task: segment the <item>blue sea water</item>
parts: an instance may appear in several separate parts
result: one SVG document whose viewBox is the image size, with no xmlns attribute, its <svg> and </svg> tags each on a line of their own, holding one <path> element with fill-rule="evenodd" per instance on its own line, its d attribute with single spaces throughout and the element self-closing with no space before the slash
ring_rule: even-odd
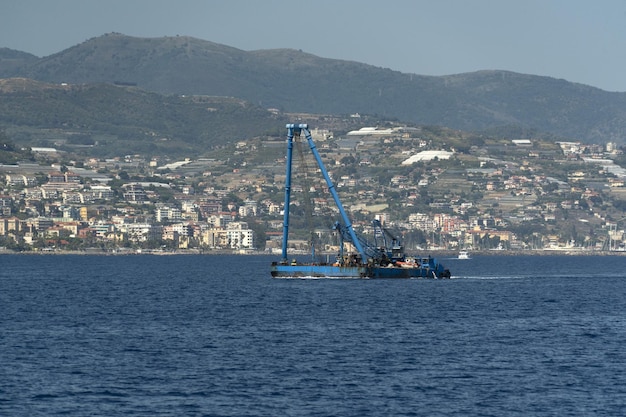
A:
<svg viewBox="0 0 626 417">
<path fill-rule="evenodd" d="M 271 279 L 268 267 L 273 258 L 262 256 L 67 256 L 1 255 L 0 260 L 0 416 L 536 416 L 626 416 L 626 257 L 564 256 L 477 256 L 471 260 L 441 259 L 455 276 L 450 280 L 381 280 Z"/>
</svg>

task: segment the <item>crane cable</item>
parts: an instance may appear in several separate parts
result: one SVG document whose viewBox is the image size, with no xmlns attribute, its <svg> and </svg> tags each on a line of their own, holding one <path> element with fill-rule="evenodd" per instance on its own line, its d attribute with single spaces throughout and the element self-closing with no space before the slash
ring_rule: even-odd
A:
<svg viewBox="0 0 626 417">
<path fill-rule="evenodd" d="M 310 195 L 310 184 L 308 175 L 309 171 L 308 165 L 302 148 L 302 142 L 300 133 L 298 130 L 294 135 L 294 142 L 296 145 L 296 153 L 297 151 L 300 166 L 303 173 L 303 196 L 304 212 L 306 229 L 309 233 L 309 243 L 312 249 L 312 253 L 315 253 L 315 245 L 316 241 L 313 226 L 312 203 Z"/>
</svg>

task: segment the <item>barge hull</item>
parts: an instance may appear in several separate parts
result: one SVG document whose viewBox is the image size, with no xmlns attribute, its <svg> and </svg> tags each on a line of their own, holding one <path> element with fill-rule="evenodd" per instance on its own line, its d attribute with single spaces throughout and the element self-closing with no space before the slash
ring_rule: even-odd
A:
<svg viewBox="0 0 626 417">
<path fill-rule="evenodd" d="M 360 265 L 354 266 L 314 265 L 301 264 L 295 265 L 273 264 L 271 270 L 271 276 L 277 278 L 372 278 L 376 279 L 413 278 L 428 278 L 432 279 L 445 278 L 449 278 L 449 272 L 442 270 L 427 268 L 413 268 L 381 267 Z"/>
</svg>

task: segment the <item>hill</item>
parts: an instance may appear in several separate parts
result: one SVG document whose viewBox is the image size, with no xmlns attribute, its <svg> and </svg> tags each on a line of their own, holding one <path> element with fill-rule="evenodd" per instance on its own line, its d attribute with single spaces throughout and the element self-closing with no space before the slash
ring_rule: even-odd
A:
<svg viewBox="0 0 626 417">
<path fill-rule="evenodd" d="M 330 129 L 340 134 L 367 125 L 391 125 L 381 119 L 365 116 L 359 118 L 325 115 L 291 114 L 268 110 L 239 98 L 199 95 L 166 95 L 148 91 L 134 86 L 105 83 L 86 84 L 46 83 L 24 78 L 0 79 L 0 136 L 26 147 L 51 147 L 77 154 L 104 157 L 131 154 L 178 157 L 201 156 L 234 142 L 257 137 L 284 136 L 284 124 L 295 120 Z"/>
<path fill-rule="evenodd" d="M 239 99 L 224 97 L 163 95 L 133 87 L 101 83 L 95 84 L 51 84 L 20 78 L 0 80 L 0 126 L 8 131 L 13 141 L 32 146 L 56 147 L 77 152 L 84 147 L 92 156 L 104 156 L 130 154 L 186 156 L 198 155 L 230 142 L 261 135 L 274 134 L 278 135 L 286 120 L 283 116 L 277 116 L 260 107 Z"/>
<path fill-rule="evenodd" d="M 403 73 L 355 62 L 322 58 L 300 51 L 287 49 L 246 51 L 190 37 L 137 38 L 114 33 L 90 39 L 51 56 L 36 59 L 26 54 L 11 58 L 0 53 L 0 77 L 25 77 L 52 83 L 118 83 L 136 85 L 147 90 L 168 94 L 193 94 L 236 97 L 266 108 L 277 108 L 285 111 L 325 114 L 347 114 L 356 112 L 420 124 L 445 126 L 457 129 L 473 131 L 513 126 L 517 129 L 545 132 L 564 138 L 594 142 L 613 141 L 626 144 L 626 93 L 615 93 L 558 79 L 500 71 L 486 71 L 437 77 Z"/>
</svg>

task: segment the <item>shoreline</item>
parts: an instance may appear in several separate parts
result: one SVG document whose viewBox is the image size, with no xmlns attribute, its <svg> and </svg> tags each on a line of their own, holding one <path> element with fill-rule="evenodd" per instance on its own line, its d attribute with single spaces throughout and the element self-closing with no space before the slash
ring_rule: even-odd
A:
<svg viewBox="0 0 626 417">
<path fill-rule="evenodd" d="M 39 255 L 44 256 L 83 255 L 106 256 L 143 256 L 148 255 L 152 256 L 201 255 L 265 256 L 273 256 L 278 257 L 281 255 L 259 251 L 215 250 L 197 250 L 193 249 L 185 250 L 162 251 L 146 250 L 125 250 L 107 251 L 98 249 L 90 250 L 77 250 L 25 251 L 16 251 L 5 249 L 0 249 L 0 255 Z M 477 256 L 626 256 L 626 251 L 604 251 L 570 250 L 563 249 L 555 250 L 545 250 L 494 250 L 470 251 L 470 258 Z M 431 252 L 423 251 L 408 256 L 421 257 L 431 256 L 436 258 L 457 259 L 458 251 L 435 250 Z M 334 256 L 334 253 L 319 253 L 319 256 Z M 308 256 L 305 254 L 292 254 L 289 256 Z"/>
</svg>

